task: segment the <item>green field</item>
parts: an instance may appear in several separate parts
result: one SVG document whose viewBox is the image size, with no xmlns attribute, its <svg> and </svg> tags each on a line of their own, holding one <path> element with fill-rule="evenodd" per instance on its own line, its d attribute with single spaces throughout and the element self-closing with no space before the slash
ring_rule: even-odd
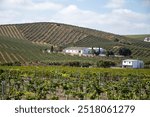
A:
<svg viewBox="0 0 150 117">
<path fill-rule="evenodd" d="M 114 99 L 118 100 L 119 99 L 128 100 L 132 99 L 137 100 L 150 100 L 150 69 L 116 69 L 88 68 L 66 67 L 59 67 L 55 66 L 51 67 L 35 67 L 29 66 L 31 67 L 0 67 L 0 80 L 1 84 L 0 93 L 1 99 L 13 100 L 16 99 L 38 99 L 36 100 L 44 99 L 44 100 L 48 99 L 52 99 L 56 100 L 57 99 L 62 100 L 75 99 L 80 100 L 85 99 L 83 100 L 91 99 L 91 100 L 95 99 L 99 99 L 110 100 Z"/>
<path fill-rule="evenodd" d="M 134 39 L 137 39 L 144 40 L 145 37 L 150 37 L 150 34 L 142 34 L 140 35 L 126 35 L 126 37 Z"/>
</svg>

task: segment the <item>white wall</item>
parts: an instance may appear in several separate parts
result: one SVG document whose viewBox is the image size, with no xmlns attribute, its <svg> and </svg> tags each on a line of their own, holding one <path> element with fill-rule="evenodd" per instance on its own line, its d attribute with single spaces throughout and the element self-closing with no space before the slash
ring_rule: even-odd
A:
<svg viewBox="0 0 150 117">
<path fill-rule="evenodd" d="M 133 61 L 125 61 L 127 60 L 123 61 L 122 65 L 127 65 L 131 66 L 133 63 Z"/>
<path fill-rule="evenodd" d="M 123 60 L 122 63 L 123 68 L 125 66 L 135 68 L 143 68 L 144 66 L 144 65 L 143 61 L 137 60 Z"/>
<path fill-rule="evenodd" d="M 79 50 L 66 50 L 65 52 L 67 53 L 74 54 L 79 54 Z"/>
</svg>

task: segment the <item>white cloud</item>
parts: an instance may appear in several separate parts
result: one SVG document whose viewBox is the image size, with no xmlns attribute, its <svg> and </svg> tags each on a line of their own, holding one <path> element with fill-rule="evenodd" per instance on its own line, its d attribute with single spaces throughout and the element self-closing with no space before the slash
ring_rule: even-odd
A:
<svg viewBox="0 0 150 117">
<path fill-rule="evenodd" d="M 3 9 L 7 9 L 10 8 L 8 9 L 15 8 L 21 6 L 25 6 L 31 3 L 31 0 L 1 0 L 0 3 L 0 7 L 5 8 Z"/>
<path fill-rule="evenodd" d="M 15 5 L 18 4 L 16 5 L 20 4 L 23 4 L 27 2 L 29 2 L 29 0 L 5 0 L 3 1 L 9 4 Z"/>
<path fill-rule="evenodd" d="M 10 10 L 6 10 L 8 11 L 0 11 L 0 23 L 2 24 L 11 23 L 15 23 L 16 18 L 20 16 L 20 14 L 18 12 Z"/>
<path fill-rule="evenodd" d="M 64 7 L 62 6 L 64 5 L 56 3 L 49 1 L 36 2 L 32 0 L 4 0 L 0 2 L 1 3 L 0 6 L 5 9 L 14 9 L 29 10 L 59 10 Z"/>
<path fill-rule="evenodd" d="M 13 18 L 17 17 L 15 16 L 20 14 L 17 14 L 19 13 L 9 10 L 7 11 L 0 11 L 0 19 L 2 19 L 3 17 L 3 19 L 12 17 Z"/>
<path fill-rule="evenodd" d="M 77 7 L 78 6 L 73 5 L 69 5 L 69 6 L 58 12 L 53 18 L 54 21 L 66 23 L 82 26 L 86 27 L 95 28 L 101 30 L 107 31 L 115 33 L 125 34 L 134 33 L 141 33 L 143 32 L 150 33 L 150 27 L 149 23 L 150 19 L 150 14 L 145 14 L 134 12 L 128 9 L 113 9 L 112 12 L 103 14 L 86 10 L 82 10 Z"/>
<path fill-rule="evenodd" d="M 109 0 L 108 4 L 105 6 L 108 8 L 122 8 L 124 6 L 125 0 Z"/>
<path fill-rule="evenodd" d="M 21 23 L 29 22 L 46 21 L 50 21 L 50 16 L 51 14 L 56 12 L 63 8 L 63 5 L 58 3 L 56 3 L 49 1 L 45 0 L 36 2 L 33 0 L 0 0 L 0 24 L 4 24 Z"/>
<path fill-rule="evenodd" d="M 62 4 L 56 3 L 46 0 L 36 2 L 32 0 L 0 0 L 0 23 L 19 23 L 30 22 L 34 22 L 43 21 L 41 22 L 50 21 L 64 23 L 93 28 L 109 32 L 123 34 L 146 33 L 150 33 L 150 14 L 147 13 L 147 14 L 135 12 L 129 9 L 124 8 L 124 0 L 109 0 L 109 2 L 106 6 L 110 9 L 111 7 L 111 12 L 100 13 L 89 10 L 84 10 L 75 5 L 70 5 L 66 6 Z"/>
<path fill-rule="evenodd" d="M 99 14 L 95 12 L 84 10 L 79 9 L 77 6 L 73 5 L 69 5 L 69 6 L 58 12 L 53 18 L 55 20 L 67 23 L 67 22 L 70 23 L 78 25 L 91 24 L 93 24 L 94 22 L 96 23 L 101 21 L 98 21 L 104 18 L 104 16 Z"/>
<path fill-rule="evenodd" d="M 145 14 L 135 12 L 128 9 L 114 9 L 113 11 L 112 9 L 112 13 L 114 16 L 115 14 L 117 18 L 117 15 L 120 19 L 125 20 L 138 22 L 136 21 L 143 21 L 147 20 L 148 17 L 149 19 L 148 13 L 147 15 Z"/>
<path fill-rule="evenodd" d="M 43 2 L 41 3 L 33 3 L 26 7 L 27 9 L 34 10 L 49 10 L 47 9 L 54 10 L 59 10 L 64 7 L 63 6 L 63 5 L 50 2 Z"/>
</svg>

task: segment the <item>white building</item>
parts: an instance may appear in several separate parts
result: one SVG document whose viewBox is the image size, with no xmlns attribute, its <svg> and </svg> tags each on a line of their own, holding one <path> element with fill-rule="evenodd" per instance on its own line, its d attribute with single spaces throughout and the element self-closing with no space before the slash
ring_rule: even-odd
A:
<svg viewBox="0 0 150 117">
<path fill-rule="evenodd" d="M 128 59 L 124 60 L 122 62 L 122 67 L 125 68 L 143 68 L 144 66 L 144 62 L 140 60 Z"/>
<path fill-rule="evenodd" d="M 150 37 L 147 37 L 143 40 L 146 42 L 150 42 Z"/>
<path fill-rule="evenodd" d="M 66 48 L 62 51 L 65 53 L 75 55 L 88 55 L 92 54 L 92 48 L 88 47 L 69 47 L 67 48 Z M 100 53 L 104 53 L 106 50 L 102 48 L 97 48 L 95 47 L 93 48 L 95 52 L 98 52 L 100 49 Z"/>
<path fill-rule="evenodd" d="M 51 50 L 49 49 L 45 49 L 41 51 L 44 53 L 51 53 Z"/>
<path fill-rule="evenodd" d="M 64 53 L 76 55 L 82 54 L 87 52 L 85 52 L 86 50 L 86 48 L 82 47 L 70 47 L 66 48 L 63 50 Z"/>
</svg>

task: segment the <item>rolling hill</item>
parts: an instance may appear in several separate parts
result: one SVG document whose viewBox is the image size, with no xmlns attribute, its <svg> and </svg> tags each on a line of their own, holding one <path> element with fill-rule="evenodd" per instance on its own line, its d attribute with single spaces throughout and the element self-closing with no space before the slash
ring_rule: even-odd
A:
<svg viewBox="0 0 150 117">
<path fill-rule="evenodd" d="M 138 58 L 142 59 L 146 61 L 150 59 L 150 44 L 145 42 L 141 39 L 133 38 L 130 36 L 123 36 L 110 33 L 91 29 L 69 25 L 57 23 L 39 22 L 41 23 L 34 23 L 18 24 L 0 25 L 0 63 L 5 63 L 19 61 L 19 62 L 40 61 L 54 61 L 59 60 L 57 61 L 68 60 L 91 60 L 91 58 L 79 57 L 73 57 L 68 55 L 56 54 L 45 54 L 41 51 L 47 48 L 50 48 L 52 45 L 57 48 L 58 47 L 64 48 L 70 46 L 91 47 L 91 46 L 102 47 L 108 50 L 112 50 L 113 51 L 117 54 L 119 48 L 122 47 L 126 47 L 130 49 L 131 49 L 133 58 Z"/>
<path fill-rule="evenodd" d="M 34 42 L 48 43 L 53 45 L 62 46 L 62 45 L 66 46 L 67 44 L 74 43 L 78 42 L 79 40 L 83 40 L 86 38 L 90 38 L 90 36 L 93 36 L 94 40 L 95 39 L 99 38 L 99 40 L 104 39 L 109 40 L 113 40 L 116 38 L 120 40 L 124 40 L 125 42 L 126 37 L 109 33 L 104 32 L 80 27 L 63 24 L 53 23 L 49 23 L 44 22 L 40 23 L 33 23 L 21 24 L 5 25 L 1 25 L 0 28 L 0 35 L 13 38 L 24 39 Z"/>
</svg>

